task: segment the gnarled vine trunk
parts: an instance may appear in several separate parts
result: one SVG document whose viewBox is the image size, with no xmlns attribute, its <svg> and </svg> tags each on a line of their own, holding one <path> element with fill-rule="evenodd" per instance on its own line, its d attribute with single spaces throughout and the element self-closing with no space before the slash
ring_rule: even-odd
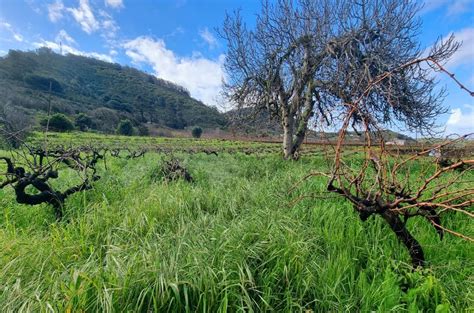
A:
<svg viewBox="0 0 474 313">
<path fill-rule="evenodd" d="M 390 210 L 385 210 L 381 215 L 388 224 L 399 240 L 405 245 L 408 250 L 410 256 L 412 264 L 414 268 L 423 267 L 425 263 L 425 259 L 423 250 L 421 246 L 417 240 L 413 237 L 407 229 L 405 223 L 402 222 L 396 213 L 391 212 Z"/>
</svg>

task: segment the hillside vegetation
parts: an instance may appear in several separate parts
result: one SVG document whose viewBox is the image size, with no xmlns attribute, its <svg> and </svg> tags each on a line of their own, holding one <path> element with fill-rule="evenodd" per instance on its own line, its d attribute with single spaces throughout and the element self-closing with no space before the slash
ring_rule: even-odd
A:
<svg viewBox="0 0 474 313">
<path fill-rule="evenodd" d="M 282 132 L 281 124 L 264 111 L 255 111 L 250 108 L 241 108 L 222 113 L 192 98 L 187 90 L 180 86 L 145 73 L 131 67 L 109 63 L 95 59 L 69 54 L 65 56 L 57 54 L 46 48 L 41 48 L 35 51 L 27 52 L 12 50 L 4 57 L 0 57 L 0 107 L 7 105 L 10 111 L 28 116 L 27 122 L 38 126 L 48 111 L 50 98 L 52 113 L 64 113 L 81 130 L 90 129 L 107 133 L 114 133 L 122 120 L 130 120 L 137 131 L 146 126 L 150 128 L 169 128 L 177 130 L 199 126 L 205 128 L 219 128 L 236 134 L 254 136 L 279 136 Z M 328 138 L 333 139 L 338 135 L 329 133 L 323 134 L 309 130 L 308 137 L 314 139 Z M 411 139 L 398 133 L 387 131 L 387 140 L 392 140 L 396 138 Z M 355 140 L 364 140 L 358 135 L 354 134 L 351 138 Z M 161 130 L 152 133 L 159 134 Z"/>
<path fill-rule="evenodd" d="M 64 113 L 73 120 L 81 112 L 91 118 L 91 128 L 106 132 L 114 132 L 120 120 L 127 119 L 131 120 L 135 126 L 148 125 L 177 129 L 197 125 L 208 128 L 223 128 L 226 124 L 226 118 L 216 110 L 192 98 L 187 90 L 180 86 L 145 73 L 133 68 L 110 63 L 91 58 L 69 54 L 65 56 L 57 54 L 46 48 L 41 48 L 35 51 L 25 52 L 12 50 L 4 57 L 0 59 L 0 101 L 37 118 L 48 111 L 49 90 L 51 86 L 52 113 Z"/>
</svg>

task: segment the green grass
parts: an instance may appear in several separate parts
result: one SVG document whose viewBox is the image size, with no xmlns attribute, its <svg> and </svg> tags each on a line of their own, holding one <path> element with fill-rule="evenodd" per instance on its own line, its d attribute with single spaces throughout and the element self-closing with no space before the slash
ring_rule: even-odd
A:
<svg viewBox="0 0 474 313">
<path fill-rule="evenodd" d="M 65 221 L 55 222 L 51 207 L 17 205 L 11 188 L 0 191 L 0 311 L 13 312 L 129 312 L 226 312 L 247 311 L 294 312 L 310 310 L 317 312 L 420 312 L 462 312 L 474 309 L 474 252 L 472 244 L 450 235 L 440 242 L 434 230 L 423 221 L 416 220 L 408 226 L 423 245 L 429 265 L 424 272 L 411 272 L 408 254 L 381 219 L 374 217 L 363 223 L 347 202 L 340 198 L 318 199 L 305 199 L 292 206 L 287 205 L 296 197 L 288 195 L 288 190 L 310 170 L 327 166 L 323 157 L 304 157 L 298 162 L 284 162 L 276 153 L 263 156 L 221 153 L 216 155 L 175 153 L 196 180 L 191 184 L 183 181 L 169 182 L 154 177 L 163 161 L 164 155 L 149 153 L 143 158 L 129 160 L 108 158 L 107 169 L 100 168 L 101 178 L 92 190 L 77 194 L 67 200 Z M 474 227 L 463 216 L 451 215 L 445 223 L 462 232 L 472 233 Z M 324 179 L 316 178 L 302 185 L 299 195 L 325 190 Z M 56 183 L 66 182 L 72 178 L 66 175 Z"/>
<path fill-rule="evenodd" d="M 63 133 L 51 132 L 47 134 L 48 143 L 52 146 L 57 145 L 73 146 L 88 145 L 96 146 L 105 144 L 110 148 L 126 148 L 137 149 L 145 147 L 148 148 L 171 148 L 175 150 L 194 148 L 213 148 L 221 150 L 246 149 L 263 149 L 268 148 L 276 151 L 280 148 L 281 144 L 220 139 L 206 139 L 184 138 L 152 137 L 129 136 L 117 135 L 106 135 L 98 133 L 82 132 L 75 132 Z M 38 132 L 34 132 L 28 139 L 29 144 L 38 145 L 43 143 L 45 138 L 44 133 Z"/>
</svg>

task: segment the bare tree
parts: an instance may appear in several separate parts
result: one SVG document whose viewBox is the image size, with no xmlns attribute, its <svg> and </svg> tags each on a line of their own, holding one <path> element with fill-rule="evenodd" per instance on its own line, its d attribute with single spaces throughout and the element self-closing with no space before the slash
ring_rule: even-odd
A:
<svg viewBox="0 0 474 313">
<path fill-rule="evenodd" d="M 243 22 L 238 12 L 226 18 L 220 35 L 227 41 L 228 50 L 225 66 L 228 76 L 225 92 L 230 101 L 240 107 L 252 107 L 270 112 L 271 116 L 279 120 L 283 129 L 283 150 L 285 158 L 296 158 L 311 119 L 316 122 L 331 124 L 334 116 L 363 92 L 363 87 L 376 76 L 419 58 L 423 51 L 417 45 L 416 36 L 420 25 L 416 16 L 420 8 L 417 2 L 406 0 L 350 0 L 346 1 L 330 0 L 315 1 L 307 0 L 280 0 L 275 4 L 264 1 L 254 29 L 249 29 Z M 364 102 L 365 110 L 372 112 L 374 116 L 387 122 L 394 118 L 406 120 L 412 128 L 427 129 L 432 118 L 443 111 L 439 94 L 433 95 L 434 82 L 425 72 L 408 68 L 371 90 L 371 100 Z M 454 42 L 438 54 L 440 63 L 458 48 Z"/>
<path fill-rule="evenodd" d="M 272 117 L 276 117 L 281 122 L 283 129 L 283 147 L 285 159 L 294 157 L 304 138 L 309 120 L 312 115 L 315 103 L 313 99 L 315 88 L 313 80 L 325 57 L 324 45 L 330 32 L 330 7 L 327 0 L 317 4 L 313 1 L 299 1 L 297 4 L 289 1 L 279 1 L 274 5 L 267 2 L 262 2 L 262 11 L 257 17 L 257 24 L 254 30 L 249 30 L 243 23 L 238 13 L 233 16 L 227 16 L 222 31 L 222 35 L 228 43 L 228 49 L 225 68 L 229 76 L 226 92 L 229 99 L 234 102 L 240 107 L 255 107 L 260 110 L 264 109 L 269 111 Z"/>
<path fill-rule="evenodd" d="M 397 99 L 399 88 L 390 89 L 390 84 L 397 76 L 409 71 L 420 71 L 423 63 L 428 68 L 447 73 L 463 89 L 474 95 L 440 64 L 440 59 L 451 53 L 453 42 L 452 38 L 444 42 L 438 42 L 428 56 L 411 61 L 395 69 L 379 74 L 368 81 L 365 76 L 359 76 L 360 83 L 345 91 L 350 97 L 345 104 L 346 108 L 337 142 L 334 148 L 333 165 L 330 172 L 314 172 L 307 176 L 321 175 L 328 178 L 327 190 L 342 196 L 351 203 L 363 221 L 374 215 L 382 217 L 391 229 L 408 250 L 414 267 L 422 266 L 426 263 L 422 246 L 410 232 L 406 222 L 413 217 L 421 217 L 428 221 L 442 238 L 445 232 L 473 242 L 472 235 L 463 234 L 443 225 L 442 216 L 448 214 L 461 214 L 468 218 L 473 218 L 474 186 L 472 182 L 474 165 L 474 148 L 472 133 L 456 139 L 446 140 L 427 147 L 421 147 L 407 155 L 397 148 L 390 148 L 385 145 L 383 131 L 384 119 L 379 119 L 377 110 L 368 110 L 373 100 L 373 92 L 382 89 L 387 99 Z M 355 128 L 364 133 L 365 145 L 362 151 L 355 151 L 344 146 L 345 138 L 350 128 Z M 415 115 L 416 124 L 430 125 L 430 119 L 417 120 Z M 409 128 L 413 120 L 406 120 L 403 125 Z M 395 105 L 400 102 L 388 102 Z M 427 83 L 422 79 L 421 84 Z"/>
</svg>

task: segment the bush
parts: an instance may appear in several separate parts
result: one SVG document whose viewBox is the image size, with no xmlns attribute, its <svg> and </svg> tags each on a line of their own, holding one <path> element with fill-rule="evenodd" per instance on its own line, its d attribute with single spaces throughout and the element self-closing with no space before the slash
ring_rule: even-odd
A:
<svg viewBox="0 0 474 313">
<path fill-rule="evenodd" d="M 201 127 L 194 127 L 192 130 L 192 136 L 195 138 L 200 138 L 202 134 L 203 131 Z"/>
<path fill-rule="evenodd" d="M 74 129 L 74 126 L 72 122 L 68 117 L 61 113 L 56 113 L 49 118 L 49 126 L 48 123 L 48 118 L 43 119 L 40 123 L 41 125 L 46 127 L 47 125 L 50 130 L 52 130 L 62 132 L 66 132 L 70 131 Z"/>
<path fill-rule="evenodd" d="M 132 106 L 126 103 L 123 103 L 113 99 L 113 100 L 108 101 L 107 106 L 111 108 L 119 111 L 131 113 L 133 110 Z"/>
<path fill-rule="evenodd" d="M 87 115 L 83 113 L 79 113 L 76 118 L 75 121 L 75 125 L 82 131 L 86 131 L 90 128 L 92 128 L 93 122 L 91 118 Z"/>
<path fill-rule="evenodd" d="M 149 136 L 149 129 L 144 125 L 140 125 L 138 128 L 138 132 L 140 136 Z"/>
<path fill-rule="evenodd" d="M 92 121 L 96 129 L 110 133 L 116 131 L 118 125 L 121 119 L 117 111 L 108 108 L 102 107 L 94 110 L 89 113 L 92 119 Z"/>
<path fill-rule="evenodd" d="M 117 130 L 117 134 L 128 136 L 132 136 L 133 134 L 133 126 L 131 121 L 127 119 L 125 120 L 121 120 L 118 125 Z"/>
<path fill-rule="evenodd" d="M 63 89 L 61 85 L 58 81 L 53 78 L 49 77 L 45 77 L 37 75 L 33 75 L 27 74 L 24 79 L 27 84 L 36 89 L 45 91 L 49 91 L 51 86 L 51 92 L 62 93 Z"/>
</svg>

